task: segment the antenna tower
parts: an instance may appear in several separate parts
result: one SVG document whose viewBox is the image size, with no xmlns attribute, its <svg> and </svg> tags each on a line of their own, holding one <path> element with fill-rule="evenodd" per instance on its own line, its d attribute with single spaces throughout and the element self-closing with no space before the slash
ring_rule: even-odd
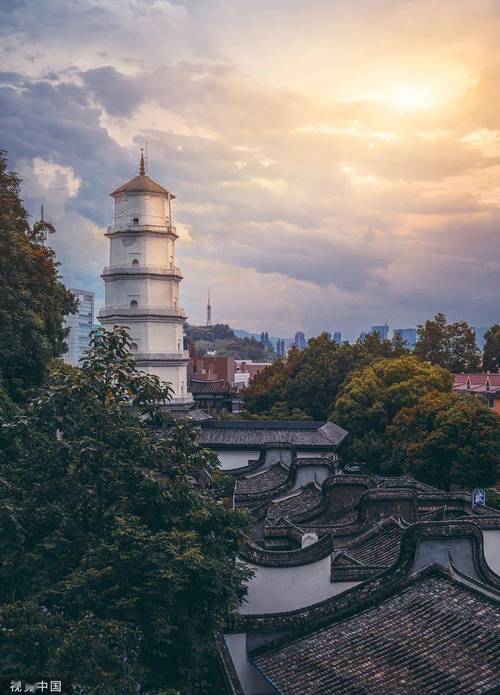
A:
<svg viewBox="0 0 500 695">
<path fill-rule="evenodd" d="M 210 293 L 210 287 L 208 291 L 207 313 L 207 327 L 211 327 L 212 325 L 212 311 Z"/>
</svg>

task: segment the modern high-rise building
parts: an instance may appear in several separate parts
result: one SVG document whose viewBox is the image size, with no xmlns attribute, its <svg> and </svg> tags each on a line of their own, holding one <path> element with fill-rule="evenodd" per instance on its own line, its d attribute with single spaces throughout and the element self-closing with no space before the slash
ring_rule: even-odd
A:
<svg viewBox="0 0 500 695">
<path fill-rule="evenodd" d="M 170 384 L 173 390 L 172 406 L 188 407 L 194 402 L 188 390 L 187 367 L 189 358 L 183 344 L 183 325 L 186 315 L 179 302 L 179 288 L 182 277 L 180 269 L 175 265 L 174 244 L 178 237 L 175 227 L 172 223 L 171 201 L 176 197 L 145 173 L 144 159 L 141 154 L 139 174 L 117 189 L 111 194 L 115 201 L 114 223 L 108 227 L 106 234 L 110 242 L 109 266 L 105 268 L 102 276 L 105 283 L 105 306 L 99 314 L 100 323 L 107 328 L 120 325 L 128 328 L 137 365 L 141 370 L 157 375 L 161 380 Z"/>
<path fill-rule="evenodd" d="M 342 342 L 342 336 L 341 332 L 337 331 L 336 330 L 333 334 L 333 341 L 338 344 L 341 344 Z"/>
<path fill-rule="evenodd" d="M 405 347 L 411 350 L 415 348 L 417 340 L 417 332 L 416 328 L 398 328 L 393 330 L 394 337 L 399 336 L 405 343 Z"/>
<path fill-rule="evenodd" d="M 371 333 L 373 333 L 378 332 L 381 340 L 385 340 L 388 338 L 389 332 L 389 326 L 386 324 L 382 325 L 375 325 L 371 327 Z"/>
<path fill-rule="evenodd" d="M 261 345 L 266 349 L 272 350 L 273 348 L 272 344 L 269 338 L 269 335 L 267 331 L 263 332 L 261 332 L 260 341 Z"/>
<path fill-rule="evenodd" d="M 473 329 L 475 333 L 477 347 L 482 351 L 484 350 L 485 340 L 485 334 L 489 329 L 489 327 L 478 327 Z"/>
<path fill-rule="evenodd" d="M 296 347 L 300 350 L 306 349 L 307 345 L 307 341 L 304 332 L 300 331 L 298 331 L 295 335 L 295 339 L 294 343 Z"/>
<path fill-rule="evenodd" d="M 276 353 L 278 357 L 284 357 L 285 355 L 285 343 L 284 339 L 278 339 L 276 349 Z"/>
<path fill-rule="evenodd" d="M 82 357 L 84 352 L 88 347 L 90 334 L 94 327 L 94 293 L 86 290 L 72 288 L 68 288 L 78 301 L 77 313 L 67 315 L 65 319 L 65 324 L 69 329 L 69 333 L 67 339 L 68 351 L 63 357 L 65 362 L 72 365 L 78 365 L 79 361 Z"/>
</svg>

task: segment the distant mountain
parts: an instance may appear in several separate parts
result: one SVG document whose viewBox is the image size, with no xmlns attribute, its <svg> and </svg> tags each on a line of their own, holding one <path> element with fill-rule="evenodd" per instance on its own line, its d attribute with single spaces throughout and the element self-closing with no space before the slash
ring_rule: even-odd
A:
<svg viewBox="0 0 500 695">
<path fill-rule="evenodd" d="M 242 335 L 237 334 L 226 324 L 216 324 L 210 327 L 192 325 L 185 322 L 184 326 L 185 336 L 187 343 L 194 342 L 198 356 L 203 356 L 209 351 L 215 350 L 217 355 L 232 357 L 236 359 L 248 359 L 256 361 L 273 361 L 276 357 L 275 351 L 264 348 L 260 342 L 260 336 L 246 332 Z"/>
<path fill-rule="evenodd" d="M 261 336 L 261 333 L 254 333 L 243 330 L 237 329 L 231 329 L 236 336 L 244 338 L 245 337 L 249 338 L 253 338 L 259 341 Z M 277 342 L 281 337 L 269 336 L 269 339 L 272 344 L 274 349 L 276 350 Z M 284 338 L 285 342 L 289 341 L 293 343 L 293 339 L 289 338 Z"/>
</svg>

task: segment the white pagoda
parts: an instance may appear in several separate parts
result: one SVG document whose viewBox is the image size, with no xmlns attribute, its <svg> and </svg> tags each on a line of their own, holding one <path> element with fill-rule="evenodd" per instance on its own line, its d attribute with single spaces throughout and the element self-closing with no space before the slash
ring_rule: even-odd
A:
<svg viewBox="0 0 500 695">
<path fill-rule="evenodd" d="M 141 153 L 139 174 L 110 194 L 115 200 L 114 223 L 108 227 L 106 234 L 110 241 L 109 265 L 105 267 L 102 276 L 105 283 L 105 306 L 99 313 L 100 324 L 109 329 L 116 325 L 127 327 L 132 339 L 132 348 L 139 368 L 171 384 L 174 392 L 172 406 L 188 407 L 194 402 L 187 388 L 188 352 L 183 349 L 183 325 L 186 315 L 179 303 L 179 288 L 182 277 L 180 270 L 175 264 L 174 244 L 178 236 L 172 223 L 171 201 L 176 197 L 146 174 L 143 154 Z"/>
</svg>

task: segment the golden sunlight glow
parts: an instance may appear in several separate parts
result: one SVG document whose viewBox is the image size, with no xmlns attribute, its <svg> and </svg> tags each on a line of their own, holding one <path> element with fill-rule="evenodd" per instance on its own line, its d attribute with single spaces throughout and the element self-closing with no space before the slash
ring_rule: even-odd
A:
<svg viewBox="0 0 500 695">
<path fill-rule="evenodd" d="M 415 110 L 431 108 L 439 102 L 432 90 L 428 89 L 419 88 L 408 86 L 395 88 L 394 92 L 386 99 L 400 108 L 407 110 Z"/>
</svg>

